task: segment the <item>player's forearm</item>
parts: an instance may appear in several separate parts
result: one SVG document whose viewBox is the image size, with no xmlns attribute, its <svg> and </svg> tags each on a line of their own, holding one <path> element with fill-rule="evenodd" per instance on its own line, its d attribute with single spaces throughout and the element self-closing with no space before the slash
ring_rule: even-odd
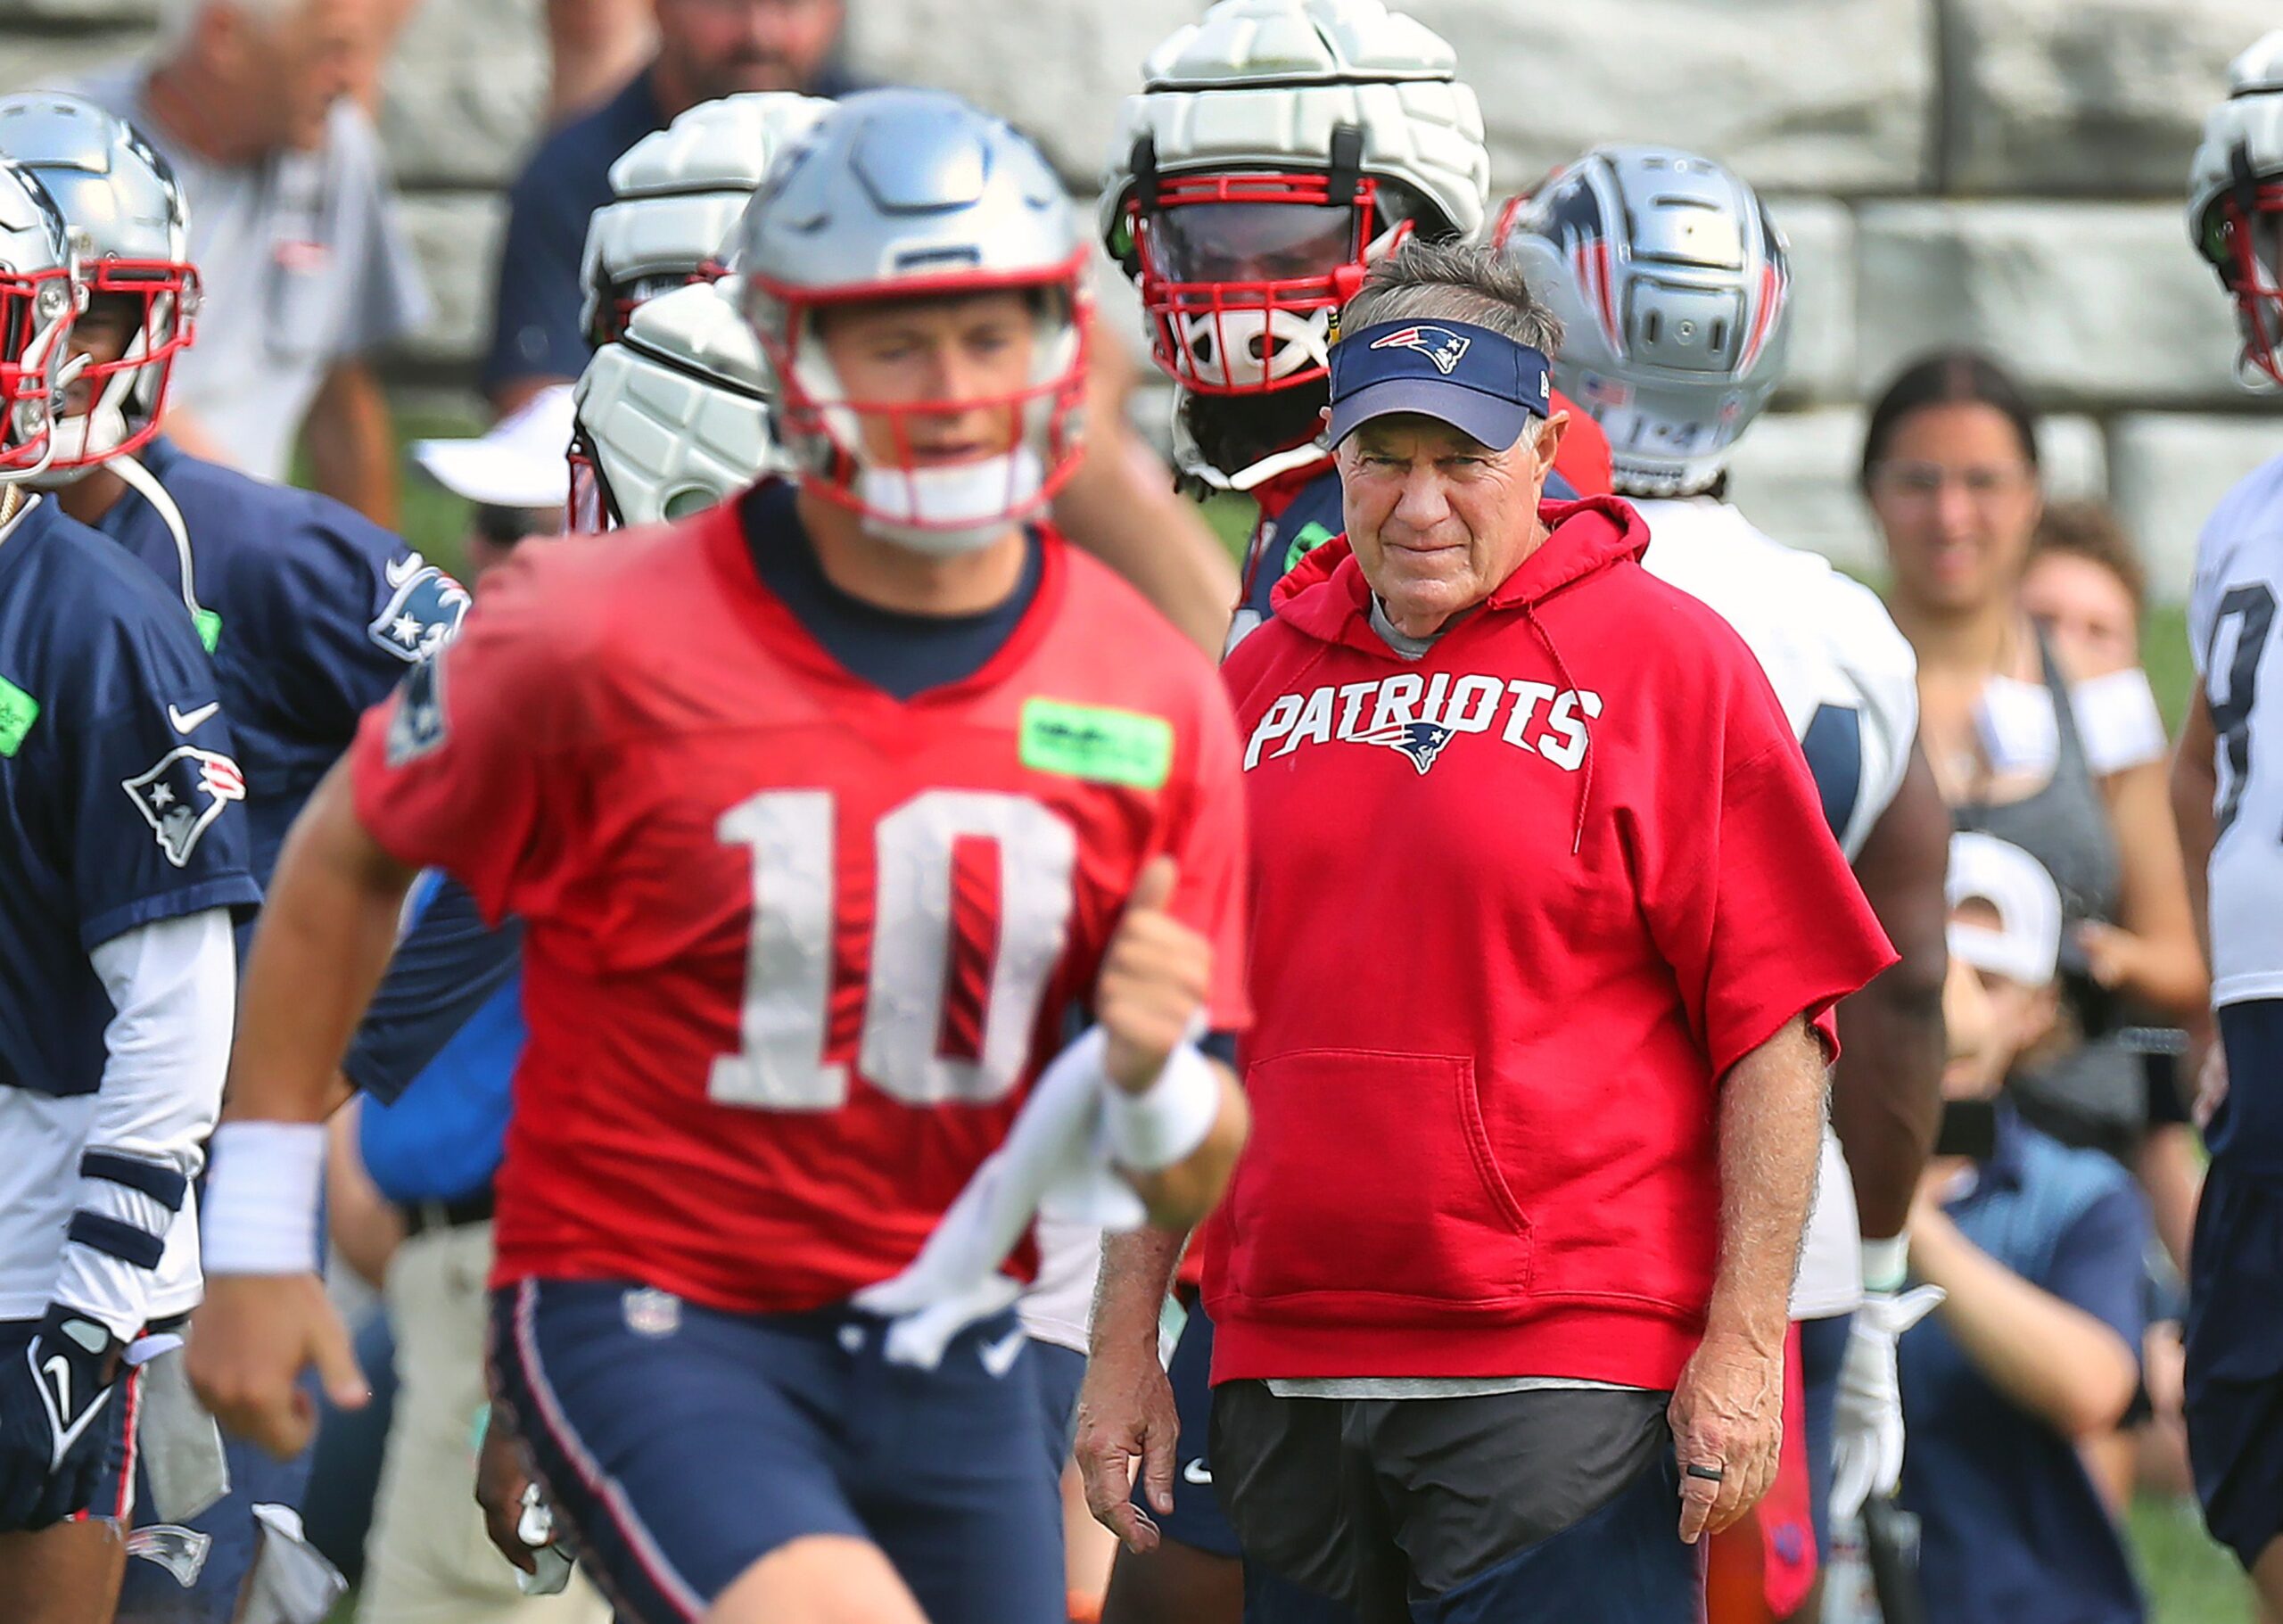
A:
<svg viewBox="0 0 2283 1624">
<path fill-rule="evenodd" d="M 1951 819 L 1922 753 L 1914 746 L 1902 784 L 1867 840 L 1855 866 L 1859 882 L 1899 955 L 1897 962 L 1836 1009 L 1842 1049 L 1831 1084 L 1833 1123 L 1850 1167 L 1863 1237 L 1883 1241 L 1901 1234 L 1941 1117 L 1941 1079 L 1948 1049 L 1941 1001 L 1948 967 L 1946 878 Z"/>
<path fill-rule="evenodd" d="M 348 1096 L 338 1070 L 352 1034 L 389 961 L 404 896 L 416 871 L 399 864 L 375 844 L 356 818 L 346 765 L 338 765 L 320 785 L 286 840 L 247 963 L 224 1115 L 229 1120 L 314 1122 L 326 1117 Z"/>
<path fill-rule="evenodd" d="M 1107 1350 L 1146 1345 L 1155 1353 L 1161 1304 L 1171 1288 L 1187 1238 L 1187 1232 L 1149 1226 L 1135 1231 L 1105 1234 L 1090 1331 L 1090 1352 L 1098 1356 Z"/>
<path fill-rule="evenodd" d="M 301 434 L 316 489 L 353 508 L 381 526 L 393 531 L 399 523 L 399 490 L 395 449 L 389 409 L 377 383 L 363 362 L 346 359 L 334 365 L 312 403 Z"/>
<path fill-rule="evenodd" d="M 103 1322 L 120 1340 L 130 1340 L 141 1328 L 166 1241 L 202 1163 L 201 1147 L 215 1124 L 230 1040 L 236 982 L 235 947 L 228 912 L 216 909 L 137 927 L 97 947 L 90 956 L 116 1012 L 105 1033 L 108 1057 L 81 1158 L 73 1219 L 59 1265 L 53 1298 Z"/>
<path fill-rule="evenodd" d="M 2011 1272 L 1973 1244 L 1943 1213 L 1922 1213 L 1912 1229 L 1912 1272 L 1949 1293 L 1938 1313 L 1959 1348 L 1996 1389 L 2067 1438 L 2083 1438 L 2114 1428 L 2131 1403 L 2138 1373 L 2135 1355 L 2106 1323 Z"/>
<path fill-rule="evenodd" d="M 1219 1088 L 1219 1105 L 1213 1125 L 1195 1150 L 1181 1160 L 1156 1172 L 1125 1171 L 1125 1175 L 1143 1200 L 1152 1225 L 1183 1233 L 1203 1220 L 1224 1194 L 1249 1128 L 1249 1106 L 1230 1069 L 1216 1059 L 1209 1063 Z"/>
<path fill-rule="evenodd" d="M 2170 797 L 2180 849 L 2193 927 L 2207 965 L 2211 960 L 2208 895 L 2208 865 L 2217 833 L 2213 808 L 2217 789 L 2215 741 L 2206 701 L 2199 688 L 2171 764 Z"/>
<path fill-rule="evenodd" d="M 1900 963 L 1839 1007 L 1838 1020 L 1843 1051 L 1832 1082 L 1832 1117 L 1853 1181 L 1861 1234 L 1867 1239 L 1891 1239 L 1905 1230 L 1916 1185 L 1941 1121 L 1940 1084 L 1946 1046 L 1939 986 L 1929 995 Z"/>
<path fill-rule="evenodd" d="M 1817 1166 L 1826 1081 L 1822 1044 L 1801 1018 L 1795 1018 L 1735 1065 L 1720 1085 L 1718 1117 L 1720 1227 L 1718 1263 L 1708 1315 L 1708 1333 L 1737 1336 L 1765 1350 L 1781 1350 L 1788 1322 L 1788 1302 Z"/>
</svg>

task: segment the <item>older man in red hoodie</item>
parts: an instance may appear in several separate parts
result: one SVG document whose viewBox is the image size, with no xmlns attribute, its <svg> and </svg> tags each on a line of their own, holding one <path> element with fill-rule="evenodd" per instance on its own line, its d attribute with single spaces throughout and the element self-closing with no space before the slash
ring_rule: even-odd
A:
<svg viewBox="0 0 2283 1624">
<path fill-rule="evenodd" d="M 1206 1302 L 1216 1324 L 1212 1473 L 1249 1560 L 1382 1620 L 1679 1624 L 1700 1616 L 1699 1536 L 1740 1518 L 1772 1480 L 1780 1435 L 1787 1296 L 1815 1175 L 1833 1005 L 1893 957 L 1830 835 L 1788 723 L 1751 653 L 1718 615 L 1638 567 L 1648 533 L 1618 499 L 1539 506 L 1567 417 L 1553 408 L 1545 359 L 1559 331 L 1515 272 L 1479 249 L 1411 243 L 1376 268 L 1347 312 L 1332 359 L 1331 415 L 1349 533 L 1307 560 L 1224 670 L 1240 719 L 1255 843 L 1250 989 L 1258 1017 L 1244 1057 L 1256 1129 L 1221 1213 L 1205 1230 Z M 1153 1282 L 1111 1269 L 1109 1322 L 1132 1316 Z"/>
</svg>

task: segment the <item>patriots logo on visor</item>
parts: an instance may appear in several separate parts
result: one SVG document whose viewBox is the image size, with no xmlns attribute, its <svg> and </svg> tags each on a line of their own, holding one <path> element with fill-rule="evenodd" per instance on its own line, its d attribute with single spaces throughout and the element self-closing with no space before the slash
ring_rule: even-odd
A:
<svg viewBox="0 0 2283 1624">
<path fill-rule="evenodd" d="M 1443 375 L 1450 375 L 1471 344 L 1471 339 L 1442 326 L 1415 325 L 1381 336 L 1369 345 L 1372 350 L 1397 348 L 1414 350 L 1426 356 Z"/>
<path fill-rule="evenodd" d="M 429 658 L 457 633 L 473 600 L 466 589 L 437 566 L 426 564 L 419 553 L 413 552 L 385 565 L 385 579 L 391 592 L 384 606 L 368 625 L 368 637 L 380 647 L 410 664 Z"/>
<path fill-rule="evenodd" d="M 1412 721 L 1356 735 L 1354 741 L 1393 748 L 1406 755 L 1422 778 L 1432 767 L 1447 744 L 1455 735 L 1455 730 L 1436 722 Z"/>
<path fill-rule="evenodd" d="M 185 867 L 206 829 L 229 804 L 245 799 L 244 778 L 236 763 L 226 754 L 186 746 L 175 746 L 142 774 L 120 784 L 151 828 L 168 861 L 177 869 Z"/>
</svg>

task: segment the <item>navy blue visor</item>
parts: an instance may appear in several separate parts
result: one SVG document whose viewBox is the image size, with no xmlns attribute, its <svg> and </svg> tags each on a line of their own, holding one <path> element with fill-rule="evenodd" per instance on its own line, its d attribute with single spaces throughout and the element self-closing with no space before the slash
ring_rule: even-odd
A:
<svg viewBox="0 0 2283 1624">
<path fill-rule="evenodd" d="M 1335 448 L 1368 420 L 1397 414 L 1423 415 L 1449 424 L 1488 448 L 1508 449 L 1519 441 L 1533 417 L 1551 415 L 1550 365 L 1543 352 L 1482 326 L 1455 322 L 1389 322 L 1344 334 L 1330 351 L 1331 442 Z"/>
</svg>

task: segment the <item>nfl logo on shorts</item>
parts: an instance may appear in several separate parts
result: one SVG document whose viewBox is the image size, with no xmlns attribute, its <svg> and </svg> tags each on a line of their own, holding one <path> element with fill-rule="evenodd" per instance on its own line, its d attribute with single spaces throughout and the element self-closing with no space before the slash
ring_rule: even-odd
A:
<svg viewBox="0 0 2283 1624">
<path fill-rule="evenodd" d="M 676 1296 L 652 1287 L 626 1290 L 622 1298 L 622 1319 L 629 1331 L 647 1338 L 657 1339 L 672 1335 L 680 1327 L 680 1301 Z"/>
</svg>

